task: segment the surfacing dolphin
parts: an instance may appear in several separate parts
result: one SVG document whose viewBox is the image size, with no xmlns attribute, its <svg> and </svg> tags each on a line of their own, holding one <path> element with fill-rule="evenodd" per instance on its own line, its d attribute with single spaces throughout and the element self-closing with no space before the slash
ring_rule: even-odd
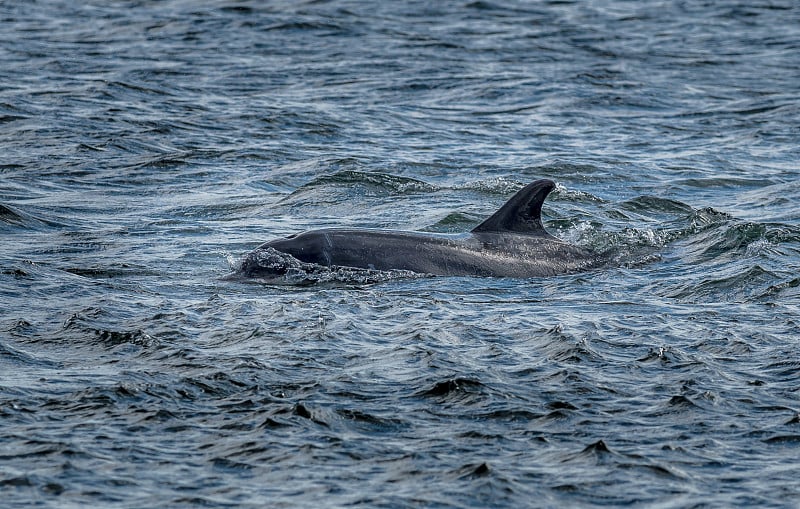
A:
<svg viewBox="0 0 800 509">
<path fill-rule="evenodd" d="M 527 278 L 571 273 L 598 267 L 602 262 L 602 257 L 592 251 L 569 244 L 552 236 L 544 229 L 541 219 L 541 211 L 544 200 L 556 185 L 551 180 L 537 180 L 523 188 L 495 213 L 467 234 L 454 235 L 403 231 L 360 229 L 326 229 L 309 231 L 264 243 L 246 257 L 239 268 L 239 276 L 250 278 L 271 277 L 275 275 L 275 264 L 259 264 L 260 254 L 272 250 L 286 254 L 304 263 L 328 267 L 352 267 L 384 271 L 403 270 L 442 276 L 481 276 Z"/>
</svg>

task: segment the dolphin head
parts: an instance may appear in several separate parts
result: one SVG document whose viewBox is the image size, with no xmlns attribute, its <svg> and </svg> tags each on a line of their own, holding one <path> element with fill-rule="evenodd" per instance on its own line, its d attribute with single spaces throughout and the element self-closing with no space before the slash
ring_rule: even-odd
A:
<svg viewBox="0 0 800 509">
<path fill-rule="evenodd" d="M 310 231 L 271 241 L 262 245 L 259 249 L 271 248 L 277 251 L 290 255 L 296 259 L 303 262 L 329 266 L 331 265 L 329 250 L 330 248 L 330 240 L 324 232 L 320 231 Z"/>
<path fill-rule="evenodd" d="M 316 259 L 322 251 L 320 241 L 307 234 L 299 234 L 265 243 L 247 255 L 241 262 L 235 274 L 231 275 L 229 279 L 248 279 L 253 278 L 266 281 L 273 280 L 282 280 L 288 277 L 302 280 L 304 276 L 315 273 L 321 263 Z"/>
</svg>

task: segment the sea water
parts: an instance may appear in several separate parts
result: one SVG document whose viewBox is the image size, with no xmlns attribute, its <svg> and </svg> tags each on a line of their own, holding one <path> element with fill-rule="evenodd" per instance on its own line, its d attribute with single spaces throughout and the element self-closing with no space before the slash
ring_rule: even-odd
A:
<svg viewBox="0 0 800 509">
<path fill-rule="evenodd" d="M 4 507 L 565 507 L 569 506 L 794 507 L 800 502 L 800 4 L 792 0 L 726 1 L 307 1 L 45 1 L 0 3 L 0 504 Z M 270 284 L 225 279 L 259 243 L 309 229 L 338 226 L 466 233 L 524 185 L 539 177 L 559 184 L 544 206 L 545 227 L 566 241 L 608 254 L 611 263 L 591 272 L 541 279 L 419 277 L 321 268 Z"/>
</svg>

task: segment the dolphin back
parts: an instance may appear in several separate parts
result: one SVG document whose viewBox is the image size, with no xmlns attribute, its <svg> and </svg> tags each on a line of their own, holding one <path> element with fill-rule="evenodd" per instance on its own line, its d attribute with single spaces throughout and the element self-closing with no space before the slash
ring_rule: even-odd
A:
<svg viewBox="0 0 800 509">
<path fill-rule="evenodd" d="M 471 231 L 475 233 L 494 233 L 511 232 L 519 234 L 538 235 L 549 235 L 544 228 L 541 219 L 541 211 L 544 200 L 555 187 L 555 182 L 542 178 L 529 184 L 519 191 L 491 216 Z"/>
</svg>

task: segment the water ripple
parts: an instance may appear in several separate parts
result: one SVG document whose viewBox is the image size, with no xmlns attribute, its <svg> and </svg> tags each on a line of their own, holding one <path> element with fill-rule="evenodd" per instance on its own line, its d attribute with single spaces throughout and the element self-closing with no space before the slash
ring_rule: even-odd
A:
<svg viewBox="0 0 800 509">
<path fill-rule="evenodd" d="M 240 507 L 327 505 L 476 507 L 563 506 L 785 506 L 797 499 L 798 371 L 800 236 L 798 221 L 798 9 L 795 2 L 505 2 L 450 0 L 441 2 L 193 2 L 169 0 L 156 3 L 0 2 L 2 67 L 0 71 L 0 294 L 4 308 L 0 320 L 0 484 L 7 506 Z M 589 273 L 536 280 L 419 277 L 406 273 L 321 268 L 272 254 L 246 255 L 264 240 L 333 225 L 465 233 L 535 178 L 551 178 L 558 184 L 544 208 L 544 224 L 559 238 L 606 253 L 610 263 Z M 244 284 L 228 272 L 276 268 L 276 277 Z"/>
</svg>

